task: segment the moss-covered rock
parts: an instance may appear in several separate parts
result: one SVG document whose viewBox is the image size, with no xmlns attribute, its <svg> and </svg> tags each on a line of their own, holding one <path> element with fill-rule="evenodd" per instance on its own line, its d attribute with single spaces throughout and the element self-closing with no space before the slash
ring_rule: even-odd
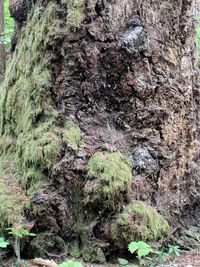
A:
<svg viewBox="0 0 200 267">
<path fill-rule="evenodd" d="M 106 208 L 113 207 L 115 206 L 115 201 L 120 194 L 126 191 L 130 188 L 132 180 L 132 171 L 131 166 L 128 160 L 119 152 L 111 152 L 106 151 L 102 152 L 96 152 L 90 159 L 87 166 L 87 170 L 88 170 L 87 174 L 89 179 L 86 183 L 85 188 L 85 194 L 88 198 L 90 203 L 97 203 L 102 205 Z"/>
<path fill-rule="evenodd" d="M 118 214 L 115 220 L 111 224 L 110 230 L 111 234 L 111 238 L 114 244 L 121 249 L 126 249 L 129 242 L 134 240 L 155 241 L 169 234 L 169 226 L 168 222 L 164 219 L 162 215 L 158 213 L 155 209 L 147 205 L 141 201 L 133 201 L 131 204 L 125 207 L 122 213 Z"/>
</svg>

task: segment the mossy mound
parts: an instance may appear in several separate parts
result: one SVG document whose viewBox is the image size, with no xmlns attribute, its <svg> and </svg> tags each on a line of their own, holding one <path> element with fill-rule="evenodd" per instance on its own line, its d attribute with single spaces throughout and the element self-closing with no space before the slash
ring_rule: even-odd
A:
<svg viewBox="0 0 200 267">
<path fill-rule="evenodd" d="M 124 208 L 123 212 L 119 214 L 115 220 L 111 224 L 110 230 L 111 234 L 111 238 L 115 246 L 121 249 L 126 249 L 128 243 L 134 240 L 155 241 L 169 234 L 169 226 L 168 222 L 164 219 L 162 215 L 160 214 L 153 208 L 140 201 L 133 201 L 132 203 Z"/>
<path fill-rule="evenodd" d="M 132 180 L 132 169 L 130 164 L 128 160 L 119 152 L 111 152 L 105 151 L 103 152 L 96 152 L 90 159 L 87 166 L 87 170 L 88 170 L 87 174 L 89 179 L 86 183 L 85 188 L 85 194 L 88 199 L 89 197 L 89 202 L 103 205 L 106 208 L 114 207 L 115 202 L 121 193 L 126 191 L 130 188 Z"/>
<path fill-rule="evenodd" d="M 31 241 L 30 245 L 31 255 L 35 256 L 36 257 L 46 257 L 48 252 L 52 251 L 57 253 L 66 252 L 66 254 L 68 250 L 64 240 L 62 238 L 55 234 L 48 232 L 43 232 L 45 233 L 41 233 L 38 235 Z"/>
<path fill-rule="evenodd" d="M 89 246 L 85 245 L 82 250 L 82 255 L 83 259 L 85 262 L 98 263 L 102 264 L 106 262 L 106 259 L 104 253 L 100 247 L 90 244 Z"/>
</svg>

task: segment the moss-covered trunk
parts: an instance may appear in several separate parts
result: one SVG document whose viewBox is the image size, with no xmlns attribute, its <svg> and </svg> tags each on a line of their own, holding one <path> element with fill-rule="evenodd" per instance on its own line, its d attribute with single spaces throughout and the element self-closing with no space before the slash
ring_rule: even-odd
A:
<svg viewBox="0 0 200 267">
<path fill-rule="evenodd" d="M 199 91 L 196 85 L 194 27 L 195 1 L 174 0 L 158 1 L 143 0 L 83 1 L 76 0 L 50 1 L 37 0 L 30 9 L 28 4 L 24 10 L 23 1 L 19 1 L 18 8 L 12 7 L 12 12 L 19 25 L 20 19 L 26 20 L 26 13 L 29 9 L 27 21 L 20 24 L 18 31 L 19 40 L 11 62 L 1 91 L 0 106 L 0 132 L 1 164 L 0 168 L 1 198 L 5 201 L 0 206 L 1 227 L 10 224 L 23 224 L 24 220 L 35 220 L 35 229 L 39 234 L 29 243 L 29 255 L 44 255 L 56 248 L 59 251 L 65 250 L 74 256 L 82 256 L 85 260 L 101 262 L 113 251 L 126 249 L 128 242 L 134 239 L 152 241 L 167 237 L 172 231 L 184 229 L 188 222 L 194 224 L 198 219 L 199 189 L 199 116 L 198 112 L 199 100 Z"/>
</svg>

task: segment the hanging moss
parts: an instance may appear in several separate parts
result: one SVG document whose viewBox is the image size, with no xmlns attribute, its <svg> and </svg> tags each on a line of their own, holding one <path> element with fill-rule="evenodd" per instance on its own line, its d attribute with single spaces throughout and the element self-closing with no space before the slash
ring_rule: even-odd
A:
<svg viewBox="0 0 200 267">
<path fill-rule="evenodd" d="M 73 149 L 76 151 L 77 151 L 79 146 L 81 142 L 81 133 L 79 127 L 71 121 L 69 120 L 67 120 L 64 125 L 63 138 L 71 147 Z"/>
<path fill-rule="evenodd" d="M 5 173 L 9 173 L 7 181 L 6 188 L 9 188 L 13 183 L 23 191 L 23 195 L 31 195 L 43 186 L 45 182 L 46 175 L 60 158 L 63 150 L 65 146 L 69 146 L 75 151 L 77 150 L 81 140 L 81 134 L 79 128 L 72 121 L 68 120 L 62 124 L 57 124 L 58 115 L 55 109 L 51 99 L 48 95 L 53 82 L 49 68 L 50 55 L 47 54 L 49 43 L 53 42 L 59 32 L 61 20 L 57 18 L 57 13 L 59 6 L 54 1 L 50 1 L 46 7 L 38 2 L 29 16 L 26 27 L 22 31 L 21 39 L 17 47 L 12 60 L 7 70 L 5 80 L 0 91 L 0 151 L 2 155 L 2 166 L 0 170 L 0 183 L 5 184 Z M 18 210 L 12 213 L 12 220 L 10 217 L 10 208 L 0 208 L 0 212 L 1 222 L 6 224 L 13 223 L 16 216 L 16 222 L 23 213 L 23 202 L 22 200 Z M 7 171 L 6 161 L 11 158 L 15 166 L 12 171 L 12 173 Z M 15 194 L 11 191 L 7 196 L 9 203 L 14 203 Z M 3 198 L 7 189 L 3 189 L 0 193 L 0 198 Z"/>
<path fill-rule="evenodd" d="M 167 221 L 153 208 L 147 205 L 141 201 L 133 201 L 132 203 L 124 208 L 123 212 L 119 214 L 115 220 L 114 219 L 112 223 L 110 228 L 111 232 L 111 237 L 115 245 L 121 249 L 126 249 L 128 243 L 134 240 L 155 241 L 169 234 L 169 225 Z"/>
<path fill-rule="evenodd" d="M 98 152 L 93 155 L 89 161 L 87 166 L 88 172 L 87 172 L 89 180 L 87 182 L 85 186 L 85 195 L 89 198 L 89 202 L 95 203 L 99 203 L 105 207 L 105 208 L 110 207 L 114 207 L 116 198 L 122 193 L 126 191 L 130 188 L 132 180 L 132 175 L 131 166 L 127 159 L 119 152 L 109 152 Z"/>
<path fill-rule="evenodd" d="M 24 31 L 11 63 L 7 70 L 5 80 L 1 91 L 0 106 L 1 125 L 0 130 L 1 135 L 15 135 L 24 134 L 33 129 L 38 117 L 43 115 L 45 113 L 49 113 L 50 117 L 54 112 L 48 100 L 43 101 L 43 95 L 48 90 L 52 83 L 51 75 L 50 75 L 47 64 L 47 59 L 43 56 L 47 48 L 48 41 L 54 37 L 59 28 L 60 22 L 56 17 L 57 4 L 50 2 L 43 13 L 39 8 L 35 8 L 35 12 L 31 14 L 28 20 L 28 23 Z"/>
<path fill-rule="evenodd" d="M 6 227 L 8 225 L 13 224 L 20 221 L 21 218 L 23 214 L 22 210 L 28 199 L 18 183 L 19 175 L 16 171 L 16 160 L 13 154 L 3 154 L 0 158 L 0 214 L 0 231 Z"/>
</svg>

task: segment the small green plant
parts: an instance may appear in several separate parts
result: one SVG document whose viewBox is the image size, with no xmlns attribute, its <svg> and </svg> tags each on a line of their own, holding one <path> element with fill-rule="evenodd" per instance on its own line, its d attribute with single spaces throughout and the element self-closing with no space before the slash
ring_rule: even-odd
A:
<svg viewBox="0 0 200 267">
<path fill-rule="evenodd" d="M 138 256 L 138 258 L 140 258 L 144 257 L 148 255 L 152 252 L 153 252 L 153 250 L 150 245 L 149 246 L 146 242 L 142 241 L 137 241 L 139 242 L 132 242 L 128 245 L 128 249 L 132 254 L 136 252 Z"/>
<path fill-rule="evenodd" d="M 8 233 L 12 235 L 15 239 L 14 248 L 15 253 L 17 257 L 17 262 L 20 262 L 21 261 L 20 248 L 20 240 L 25 237 L 28 236 L 36 236 L 36 234 L 32 233 L 27 229 L 24 228 L 20 226 L 15 226 L 17 227 L 7 228 L 8 232 L 9 231 Z"/>
<path fill-rule="evenodd" d="M 175 256 L 179 256 L 181 253 L 180 247 L 175 245 L 168 245 L 169 250 L 168 251 L 168 255 Z"/>
<path fill-rule="evenodd" d="M 128 245 L 128 249 L 132 254 L 135 253 L 137 254 L 137 258 L 139 259 L 140 267 L 141 265 L 146 266 L 155 266 L 160 263 L 164 262 L 167 259 L 165 258 L 170 256 L 173 257 L 179 256 L 181 252 L 180 247 L 175 245 L 168 245 L 168 252 L 164 252 L 163 250 L 159 250 L 153 249 L 150 245 L 143 241 L 140 241 L 136 242 L 132 242 Z M 129 263 L 127 260 L 123 259 L 118 259 L 120 265 L 125 265 L 126 267 L 130 266 L 134 266 L 133 265 L 129 265 Z M 150 257 L 147 256 L 150 254 L 155 254 Z"/>
<path fill-rule="evenodd" d="M 6 248 L 9 244 L 9 243 L 5 241 L 3 237 L 0 237 L 0 248 Z"/>
<path fill-rule="evenodd" d="M 70 260 L 66 262 L 64 262 L 58 265 L 58 267 L 83 267 L 82 263 L 78 262 L 75 262 Z"/>
<path fill-rule="evenodd" d="M 128 245 L 128 249 L 133 255 L 133 253 L 137 253 L 137 257 L 139 260 L 140 265 L 146 265 L 147 261 L 150 261 L 151 263 L 151 258 L 147 257 L 150 253 L 154 252 L 154 251 L 150 245 L 143 241 L 134 242 L 134 241 Z"/>
<path fill-rule="evenodd" d="M 168 254 L 166 253 L 162 250 L 154 250 L 153 253 L 157 255 L 155 256 L 157 256 L 155 260 L 157 263 L 161 263 L 164 262 L 165 258 Z"/>
<path fill-rule="evenodd" d="M 28 229 L 22 228 L 19 226 L 19 228 L 17 227 L 7 228 L 8 232 L 9 231 L 8 233 L 14 236 L 16 236 L 20 238 L 24 238 L 26 236 L 36 236 L 36 234 L 35 233 L 31 233 Z"/>
</svg>

